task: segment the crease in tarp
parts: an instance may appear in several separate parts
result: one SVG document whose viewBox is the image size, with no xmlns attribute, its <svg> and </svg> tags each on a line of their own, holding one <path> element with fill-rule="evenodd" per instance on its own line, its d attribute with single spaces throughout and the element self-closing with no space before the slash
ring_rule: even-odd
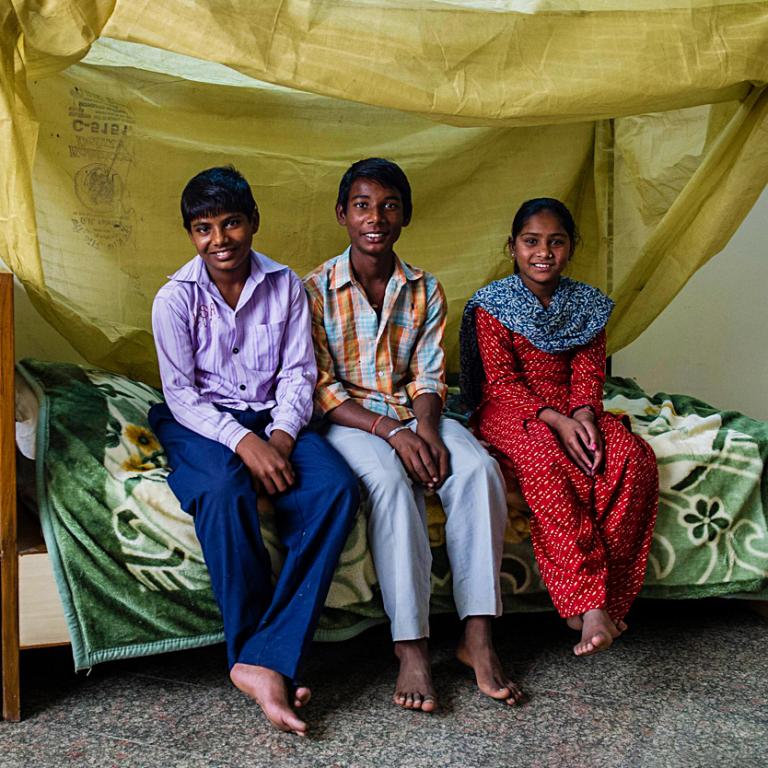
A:
<svg viewBox="0 0 768 768">
<path fill-rule="evenodd" d="M 672 3 L 658 3 L 650 10 L 625 11 L 625 4 L 606 2 L 597 10 L 574 9 L 557 13 L 502 14 L 461 9 L 458 5 L 434 11 L 445 42 L 456 52 L 487 36 L 490 21 L 504 30 L 478 81 L 479 109 L 461 113 L 448 94 L 433 109 L 431 95 L 447 73 L 432 60 L 413 58 L 422 47 L 418 20 L 424 12 L 424 3 L 401 4 L 381 10 L 376 4 L 322 3 L 323 25 L 309 26 L 306 18 L 320 12 L 317 4 L 296 1 L 279 4 L 292 12 L 282 11 L 279 31 L 271 26 L 275 3 L 233 4 L 241 9 L 242 29 L 249 30 L 255 44 L 243 47 L 229 35 L 215 35 L 217 29 L 201 31 L 181 14 L 172 47 L 162 39 L 162 19 L 152 19 L 158 8 L 142 6 L 140 15 L 129 2 L 118 3 L 103 34 L 223 62 L 259 79 L 330 96 L 422 113 L 432 110 L 433 118 L 455 122 L 481 120 L 500 112 L 499 94 L 489 103 L 483 94 L 494 94 L 498 62 L 503 60 L 508 46 L 506 38 L 517 34 L 523 60 L 537 61 L 541 35 L 557 35 L 549 90 L 556 88 L 559 112 L 543 114 L 538 104 L 539 122 L 609 117 L 636 112 L 665 110 L 718 100 L 718 91 L 749 80 L 764 81 L 768 76 L 768 63 L 760 53 L 760 41 L 747 31 L 750 20 L 759 19 L 764 26 L 768 14 L 765 4 L 691 3 L 681 8 Z M 711 46 L 710 25 L 728 29 L 728 55 L 724 69 L 717 60 L 698 70 L 696 83 L 681 83 L 678 71 L 691 53 Z M 511 69 L 500 74 L 513 88 L 501 117 L 513 123 L 532 119 L 531 114 L 516 109 L 517 102 L 542 85 L 519 73 L 515 61 Z M 658 46 L 653 37 L 663 42 L 674 32 L 685 42 L 673 50 Z M 265 46 L 268 26 L 270 60 L 266 64 L 256 61 Z M 169 0 L 162 13 L 172 17 L 181 0 Z M 598 48 L 610 42 L 618 52 L 610 57 Z M 654 34 L 647 45 L 639 30 L 651 27 Z M 622 108 L 645 96 L 638 108 L 625 113 Z M 393 86 L 377 87 L 383 72 Z M 573 94 L 570 82 L 584 83 Z"/>
</svg>

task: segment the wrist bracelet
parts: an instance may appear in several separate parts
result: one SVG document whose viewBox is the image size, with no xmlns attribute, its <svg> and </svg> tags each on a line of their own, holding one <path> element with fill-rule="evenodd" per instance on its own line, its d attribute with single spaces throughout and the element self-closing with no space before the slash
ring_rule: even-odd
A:
<svg viewBox="0 0 768 768">
<path fill-rule="evenodd" d="M 370 428 L 370 433 L 376 436 L 376 430 L 381 421 L 387 416 L 384 415 L 379 415 L 373 422 Z"/>
<path fill-rule="evenodd" d="M 391 430 L 384 438 L 387 442 L 395 435 L 400 432 L 409 428 L 408 424 L 401 424 Z"/>
</svg>

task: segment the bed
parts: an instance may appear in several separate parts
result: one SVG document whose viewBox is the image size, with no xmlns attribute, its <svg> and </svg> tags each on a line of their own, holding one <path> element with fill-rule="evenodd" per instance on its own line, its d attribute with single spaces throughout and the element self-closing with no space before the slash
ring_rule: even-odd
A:
<svg viewBox="0 0 768 768">
<path fill-rule="evenodd" d="M 115 659 L 201 646 L 222 641 L 221 625 L 191 519 L 181 511 L 165 480 L 168 473 L 165 454 L 145 419 L 149 406 L 162 396 L 151 386 L 98 368 L 23 359 L 14 368 L 12 277 L 0 276 L 0 458 L 3 714 L 9 720 L 20 719 L 19 654 L 21 649 L 70 642 L 76 670 Z M 768 600 L 768 540 L 766 458 L 768 454 L 768 424 L 735 413 L 719 411 L 689 396 L 658 394 L 650 396 L 629 379 L 609 378 L 605 390 L 605 408 L 628 416 L 634 430 L 651 444 L 658 459 L 661 483 L 660 510 L 642 596 L 676 599 L 729 595 Z M 365 532 L 365 500 L 341 558 L 316 635 L 317 640 L 342 641 L 385 619 Z M 536 611 L 552 609 L 530 548 L 527 508 L 517 489 L 510 487 L 502 575 L 504 611 Z M 430 542 L 433 550 L 432 611 L 452 611 L 450 575 L 444 544 L 442 511 L 435 497 L 428 502 Z M 282 554 L 273 529 L 269 504 L 263 503 L 263 531 L 276 571 Z M 449 397 L 448 414 L 463 418 Z"/>
</svg>

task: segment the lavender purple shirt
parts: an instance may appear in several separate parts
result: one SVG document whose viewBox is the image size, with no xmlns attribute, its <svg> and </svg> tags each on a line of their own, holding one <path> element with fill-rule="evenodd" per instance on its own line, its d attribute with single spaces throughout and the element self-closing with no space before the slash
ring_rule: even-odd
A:
<svg viewBox="0 0 768 768">
<path fill-rule="evenodd" d="M 237 410 L 271 410 L 272 420 L 266 431 L 268 435 L 278 428 L 294 437 L 310 419 L 317 372 L 311 334 L 311 321 L 307 297 L 301 281 L 289 268 L 251 250 L 251 271 L 235 309 L 228 305 L 209 275 L 199 254 L 169 277 L 170 281 L 160 289 L 153 303 L 152 322 L 164 395 L 172 414 L 180 424 L 233 450 L 249 430 L 239 424 L 231 414 L 220 412 L 214 404 Z"/>
</svg>

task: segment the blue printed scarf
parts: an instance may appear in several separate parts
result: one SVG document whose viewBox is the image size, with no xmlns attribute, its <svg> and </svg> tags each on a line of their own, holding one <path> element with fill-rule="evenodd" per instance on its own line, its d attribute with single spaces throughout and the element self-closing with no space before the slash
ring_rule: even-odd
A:
<svg viewBox="0 0 768 768">
<path fill-rule="evenodd" d="M 544 307 L 539 300 L 525 285 L 519 275 L 513 275 L 493 282 L 478 290 L 469 300 L 464 310 L 460 332 L 460 383 L 463 397 L 468 407 L 475 408 L 480 402 L 484 377 L 477 341 L 474 318 L 474 309 L 481 307 L 511 331 L 523 336 L 538 349 L 551 353 L 560 353 L 588 343 L 607 325 L 614 302 L 594 287 L 565 277 L 561 278 L 548 307 Z"/>
</svg>

